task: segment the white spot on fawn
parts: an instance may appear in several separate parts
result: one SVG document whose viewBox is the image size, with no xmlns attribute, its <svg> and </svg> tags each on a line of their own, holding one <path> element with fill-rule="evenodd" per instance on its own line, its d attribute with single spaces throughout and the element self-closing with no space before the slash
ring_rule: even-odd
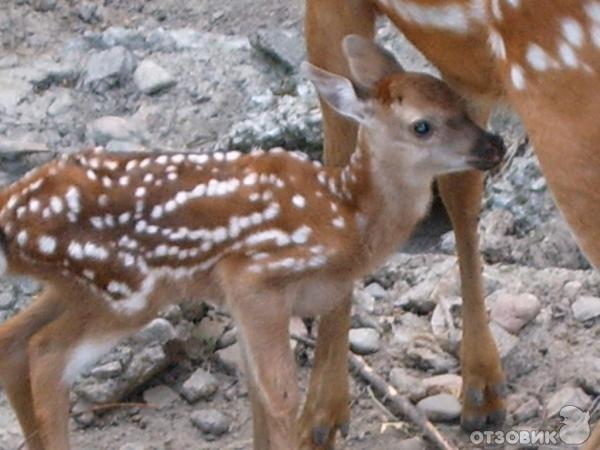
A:
<svg viewBox="0 0 600 450">
<path fill-rule="evenodd" d="M 526 85 L 525 78 L 523 68 L 519 65 L 515 64 L 511 68 L 511 78 L 513 86 L 518 90 L 524 90 Z"/>
<path fill-rule="evenodd" d="M 25 230 L 21 230 L 17 235 L 17 242 L 21 247 L 25 245 L 27 243 L 28 239 L 28 232 Z"/>
<path fill-rule="evenodd" d="M 584 39 L 584 33 L 582 27 L 579 22 L 574 19 L 569 17 L 562 20 L 561 25 L 563 35 L 568 42 L 575 47 L 579 48 L 583 45 Z"/>
<path fill-rule="evenodd" d="M 534 69 L 538 71 L 544 71 L 549 69 L 553 64 L 552 58 L 547 54 L 545 50 L 535 43 L 531 43 L 528 47 L 526 55 L 527 60 L 530 66 Z"/>
<path fill-rule="evenodd" d="M 301 209 L 305 207 L 306 203 L 306 202 L 305 198 L 301 195 L 299 194 L 297 194 L 292 197 L 292 202 L 296 207 Z"/>
<path fill-rule="evenodd" d="M 505 43 L 501 35 L 496 31 L 492 29 L 489 34 L 489 44 L 493 54 L 497 58 L 502 60 L 506 59 L 506 50 Z"/>
<path fill-rule="evenodd" d="M 41 253 L 48 255 L 52 254 L 56 250 L 57 242 L 55 238 L 47 235 L 43 235 L 38 238 L 38 247 Z"/>
</svg>

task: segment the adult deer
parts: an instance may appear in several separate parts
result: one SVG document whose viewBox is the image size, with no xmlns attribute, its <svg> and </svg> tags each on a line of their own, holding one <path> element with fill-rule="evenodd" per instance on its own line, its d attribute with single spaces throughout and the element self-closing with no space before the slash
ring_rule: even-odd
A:
<svg viewBox="0 0 600 450">
<path fill-rule="evenodd" d="M 305 30 L 310 61 L 332 72 L 344 75 L 350 70 L 342 55 L 340 43 L 345 35 L 352 33 L 368 37 L 373 35 L 376 14 L 385 14 L 440 71 L 453 88 L 471 100 L 472 108 L 479 123 L 484 125 L 494 104 L 505 103 L 512 105 L 520 115 L 527 129 L 554 197 L 591 262 L 600 265 L 600 126 L 600 1 L 590 0 L 307 0 Z M 478 429 L 486 424 L 502 422 L 505 415 L 502 384 L 504 378 L 495 345 L 489 331 L 484 306 L 477 229 L 482 187 L 482 174 L 474 172 L 438 177 L 437 182 L 455 231 L 462 283 L 464 332 L 461 353 L 463 384 L 463 408 L 461 423 L 466 430 Z M 344 375 L 345 367 L 331 363 L 312 384 L 329 386 L 338 401 L 309 397 L 309 409 L 320 412 L 305 419 L 316 427 L 328 430 L 326 446 L 333 442 L 336 427 L 347 414 L 330 407 L 348 395 L 330 381 Z M 356 125 L 338 116 L 328 105 L 323 104 L 325 135 L 325 160 L 333 166 L 344 164 L 356 138 Z M 332 334 L 347 327 L 347 320 L 341 312 L 324 318 L 322 328 Z M 596 434 L 590 448 L 600 448 L 600 429 Z"/>
<path fill-rule="evenodd" d="M 363 38 L 349 37 L 345 44 L 352 67 L 360 67 L 353 79 L 363 87 L 363 97 L 356 97 L 351 81 L 308 65 L 305 71 L 334 110 L 361 125 L 353 160 L 343 168 L 325 168 L 302 155 L 281 150 L 203 154 L 109 154 L 95 150 L 62 158 L 40 167 L 0 193 L 1 262 L 4 269 L 42 279 L 46 289 L 29 309 L 0 326 L 0 379 L 17 414 L 30 450 L 68 450 L 68 385 L 82 369 L 120 339 L 148 322 L 164 304 L 199 295 L 225 302 L 237 324 L 248 375 L 254 422 L 254 449 L 288 450 L 301 448 L 297 418 L 299 395 L 288 332 L 290 315 L 326 315 L 337 309 L 348 310 L 353 281 L 380 263 L 407 236 L 429 206 L 433 176 L 471 168 L 487 169 L 499 162 L 504 150 L 500 139 L 483 131 L 467 117 L 463 101 L 440 80 L 424 75 L 404 72 L 390 54 Z M 346 361 L 346 347 L 337 354 L 326 356 Z"/>
</svg>

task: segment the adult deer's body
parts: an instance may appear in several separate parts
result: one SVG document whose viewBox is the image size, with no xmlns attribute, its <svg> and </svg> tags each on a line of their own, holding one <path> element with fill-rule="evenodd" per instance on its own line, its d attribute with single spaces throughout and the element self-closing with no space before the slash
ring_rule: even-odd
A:
<svg viewBox="0 0 600 450">
<path fill-rule="evenodd" d="M 498 162 L 503 152 L 502 141 L 480 129 L 467 118 L 462 100 L 438 80 L 425 75 L 404 73 L 392 57 L 370 42 L 354 36 L 345 42 L 350 63 L 358 69 L 354 78 L 369 95 L 357 99 L 350 81 L 307 65 L 307 73 L 333 108 L 362 125 L 353 161 L 343 168 L 324 168 L 299 154 L 275 150 L 269 152 L 200 154 L 112 155 L 94 150 L 48 163 L 0 193 L 1 252 L 3 265 L 10 272 L 34 276 L 47 282 L 45 292 L 29 309 L 0 326 L 0 378 L 21 423 L 30 450 L 68 450 L 68 386 L 81 369 L 122 337 L 148 322 L 164 304 L 198 296 L 224 301 L 236 321 L 247 367 L 254 420 L 254 448 L 285 450 L 300 448 L 302 438 L 297 423 L 299 400 L 293 356 L 289 346 L 288 326 L 290 315 L 321 315 L 348 308 L 353 280 L 371 270 L 405 239 L 429 206 L 431 181 L 436 174 L 472 168 L 486 169 Z M 319 347 L 320 360 L 346 361 L 346 348 L 330 353 Z"/>
<path fill-rule="evenodd" d="M 528 131 L 551 190 L 586 254 L 596 266 L 600 266 L 600 28 L 600 2 L 592 0 L 307 0 L 306 35 L 309 57 L 312 62 L 334 73 L 347 74 L 348 68 L 341 54 L 340 42 L 347 33 L 373 36 L 375 15 L 384 13 L 440 71 L 451 86 L 470 99 L 482 125 L 486 122 L 491 108 L 500 102 L 512 105 L 520 115 Z M 461 355 L 464 392 L 462 422 L 466 429 L 478 429 L 488 423 L 502 422 L 504 415 L 504 404 L 499 386 L 503 379 L 499 358 L 488 328 L 484 305 L 477 231 L 482 185 L 480 174 L 471 172 L 438 178 L 438 186 L 454 226 L 461 272 L 464 306 L 464 334 Z M 332 165 L 344 164 L 355 137 L 355 126 L 336 115 L 327 105 L 323 105 L 325 121 L 325 158 Z M 339 412 L 328 407 L 328 402 L 309 396 L 312 411 L 320 411 L 320 417 L 308 419 L 313 425 L 328 429 L 327 445 L 331 445 Z M 323 327 L 329 329 L 346 327 L 345 321 L 338 316 L 330 316 Z M 600 448 L 600 431 L 597 440 L 590 448 Z M 315 380 L 314 385 L 329 383 L 329 379 Z M 330 370 L 342 374 L 344 369 L 331 366 Z M 345 396 L 340 390 L 331 397 Z"/>
</svg>

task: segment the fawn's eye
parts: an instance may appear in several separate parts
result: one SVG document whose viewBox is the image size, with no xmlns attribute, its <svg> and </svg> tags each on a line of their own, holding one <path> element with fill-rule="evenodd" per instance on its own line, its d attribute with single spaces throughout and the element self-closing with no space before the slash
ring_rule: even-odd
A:
<svg viewBox="0 0 600 450">
<path fill-rule="evenodd" d="M 424 120 L 420 120 L 413 123 L 413 130 L 416 136 L 422 138 L 426 137 L 430 135 L 432 131 L 432 126 L 429 121 Z"/>
</svg>

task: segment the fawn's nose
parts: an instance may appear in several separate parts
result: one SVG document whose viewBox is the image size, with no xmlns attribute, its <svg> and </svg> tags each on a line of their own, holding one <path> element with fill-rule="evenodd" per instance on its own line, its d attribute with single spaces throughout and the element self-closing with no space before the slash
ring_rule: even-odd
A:
<svg viewBox="0 0 600 450">
<path fill-rule="evenodd" d="M 482 132 L 480 136 L 472 150 L 470 164 L 475 168 L 481 170 L 487 170 L 491 169 L 500 163 L 505 154 L 506 150 L 503 140 L 500 136 L 486 132 Z"/>
</svg>

